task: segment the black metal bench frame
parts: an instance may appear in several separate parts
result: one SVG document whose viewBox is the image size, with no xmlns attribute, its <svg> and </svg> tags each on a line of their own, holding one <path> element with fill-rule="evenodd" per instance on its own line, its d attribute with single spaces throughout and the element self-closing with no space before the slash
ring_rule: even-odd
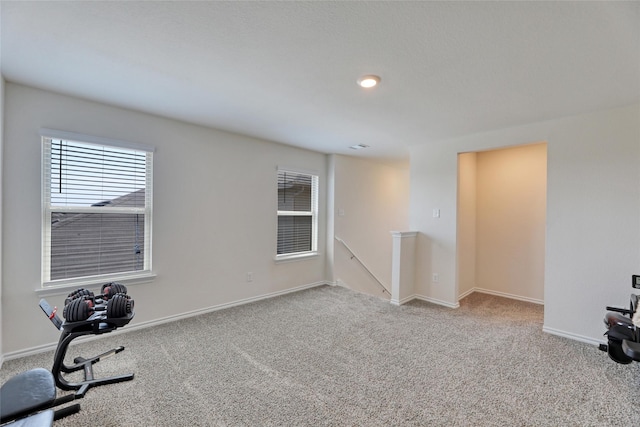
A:
<svg viewBox="0 0 640 427">
<path fill-rule="evenodd" d="M 600 350 L 607 352 L 612 360 L 618 363 L 624 364 L 628 364 L 634 361 L 640 363 L 640 329 L 633 323 L 632 318 L 640 308 L 640 295 L 631 294 L 629 308 L 606 307 L 607 312 L 604 321 L 607 328 L 605 334 L 608 340 L 608 344 L 602 344 L 599 346 Z M 635 289 L 640 289 L 640 275 L 632 275 L 632 287 Z"/>
</svg>

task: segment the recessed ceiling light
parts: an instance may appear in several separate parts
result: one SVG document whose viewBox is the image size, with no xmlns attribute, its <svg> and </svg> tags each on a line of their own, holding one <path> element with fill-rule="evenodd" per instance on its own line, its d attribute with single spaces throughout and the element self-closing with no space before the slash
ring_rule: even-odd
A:
<svg viewBox="0 0 640 427">
<path fill-rule="evenodd" d="M 358 85 L 359 85 L 364 88 L 371 88 L 377 85 L 381 80 L 382 79 L 378 76 L 374 75 L 367 75 L 360 77 L 357 81 Z"/>
<path fill-rule="evenodd" d="M 365 149 L 371 147 L 365 144 L 357 144 L 349 147 L 349 148 L 356 150 Z"/>
</svg>

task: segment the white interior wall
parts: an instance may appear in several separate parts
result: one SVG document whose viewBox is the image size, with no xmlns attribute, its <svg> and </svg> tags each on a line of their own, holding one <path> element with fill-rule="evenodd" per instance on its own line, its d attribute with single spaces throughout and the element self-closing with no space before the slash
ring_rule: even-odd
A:
<svg viewBox="0 0 640 427">
<path fill-rule="evenodd" d="M 320 178 L 320 204 L 326 204 L 326 155 L 65 96 L 7 82 L 5 86 L 4 177 L 2 198 L 4 202 L 3 233 L 4 259 L 2 300 L 3 354 L 8 356 L 55 343 L 59 334 L 49 323 L 38 306 L 39 297 L 34 290 L 40 287 L 41 155 L 40 128 L 48 128 L 153 145 L 157 148 L 154 158 L 153 268 L 158 275 L 153 282 L 132 286 L 129 291 L 136 302 L 136 317 L 131 324 L 147 322 L 313 284 L 325 282 L 325 239 L 319 239 L 319 257 L 300 261 L 275 263 L 277 211 L 276 167 L 282 165 L 317 172 Z M 320 236 L 326 235 L 326 211 L 320 211 Z M 50 303 L 62 307 L 65 294 L 47 297 Z M 246 282 L 246 274 L 253 272 L 253 283 Z"/>
<path fill-rule="evenodd" d="M 276 207 L 268 184 L 278 164 L 320 171 L 321 200 L 326 200 L 327 159 L 324 155 L 7 83 L 4 88 L 3 131 L 4 154 L 2 191 L 4 246 L 1 299 L 2 355 L 53 343 L 58 335 L 37 308 L 40 258 L 40 127 L 54 128 L 156 145 L 154 268 L 159 274 L 154 282 L 132 288 L 136 303 L 136 322 L 143 322 L 322 281 L 329 269 L 322 258 L 276 265 L 268 254 L 275 252 L 275 221 L 268 221 Z M 547 331 L 587 340 L 601 340 L 603 304 L 625 305 L 629 297 L 629 275 L 638 271 L 640 227 L 637 220 L 640 203 L 638 160 L 640 156 L 640 105 L 512 128 L 411 148 L 411 187 L 409 227 L 401 221 L 381 228 L 419 230 L 416 293 L 426 298 L 455 306 L 460 282 L 455 270 L 459 259 L 456 222 L 459 152 L 484 150 L 544 140 L 548 141 L 547 242 L 545 260 L 545 327 Z M 333 208 L 335 228 L 343 234 L 358 217 L 349 215 L 345 207 L 345 218 L 337 217 L 338 204 Z M 345 203 L 352 203 L 348 196 L 361 197 L 359 191 L 337 184 L 335 190 Z M 368 239 L 369 230 L 365 228 L 345 237 L 346 241 Z M 7 326 L 17 324 L 31 333 L 16 332 Z M 245 283 L 246 271 L 254 272 L 254 283 Z M 440 283 L 433 284 L 430 272 L 439 272 Z M 385 195 L 372 203 L 385 209 Z M 329 232 L 323 228 L 326 213 L 321 212 L 321 236 Z M 59 306 L 64 296 L 47 297 Z M 442 216 L 433 219 L 433 208 L 439 208 Z M 409 193 L 390 194 L 401 199 Z M 175 293 L 189 298 L 169 298 Z M 320 238 L 320 250 L 324 253 L 324 241 Z M 335 175 L 344 176 L 345 167 Z"/>
<path fill-rule="evenodd" d="M 332 155 L 331 161 L 335 186 L 333 190 L 333 221 L 334 235 L 342 239 L 385 286 L 391 291 L 392 231 L 407 231 L 408 222 L 409 180 L 409 165 L 390 165 L 348 156 Z M 334 280 L 356 290 L 383 297 L 381 288 L 371 276 L 351 255 L 343 245 L 330 236 L 333 246 L 334 259 L 332 264 Z M 389 298 L 389 294 L 384 294 L 384 298 Z"/>
<path fill-rule="evenodd" d="M 457 235 L 457 274 L 458 300 L 472 292 L 476 286 L 476 163 L 476 152 L 458 154 L 458 166 Z"/>
<path fill-rule="evenodd" d="M 416 293 L 452 306 L 457 303 L 456 265 L 457 153 L 479 151 L 547 140 L 547 215 L 544 298 L 545 302 L 544 330 L 589 342 L 601 342 L 603 330 L 602 321 L 605 305 L 627 305 L 630 292 L 630 275 L 639 271 L 640 251 L 640 170 L 637 166 L 640 156 L 640 104 L 473 135 L 411 148 L 411 179 L 410 228 L 419 231 L 416 277 Z M 431 272 L 439 272 L 440 283 L 432 283 Z M 440 208 L 441 218 L 432 218 L 432 208 Z"/>
<path fill-rule="evenodd" d="M 434 144 L 411 147 L 410 194 L 409 229 L 419 232 L 416 239 L 416 266 L 414 287 L 416 295 L 430 301 L 451 307 L 458 307 L 458 295 L 456 269 L 458 260 L 457 255 L 457 176 L 458 164 L 457 153 L 471 150 L 456 149 L 444 143 Z M 433 273 L 438 275 L 438 282 L 433 281 Z M 439 216 L 432 215 L 435 209 L 439 212 Z"/>
<path fill-rule="evenodd" d="M 546 208 L 546 161 L 547 155 L 546 144 L 542 143 L 481 152 L 477 153 L 476 177 L 477 182 L 476 243 L 476 287 L 481 290 L 509 297 L 540 303 L 544 301 L 544 275 Z"/>
<path fill-rule="evenodd" d="M 3 171 L 4 121 L 4 89 L 5 83 L 4 79 L 0 74 L 0 367 L 1 367 L 4 359 L 3 346 L 3 334 L 2 307 L 3 303 L 2 292 L 3 287 L 2 274 L 2 250 L 3 246 L 2 233 L 2 222 L 3 200 L 2 181 L 3 183 Z"/>
</svg>

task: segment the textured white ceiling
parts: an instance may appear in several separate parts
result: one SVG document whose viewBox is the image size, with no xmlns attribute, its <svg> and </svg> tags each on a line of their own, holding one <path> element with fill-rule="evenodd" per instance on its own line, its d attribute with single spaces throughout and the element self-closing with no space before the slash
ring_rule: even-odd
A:
<svg viewBox="0 0 640 427">
<path fill-rule="evenodd" d="M 4 79 L 71 95 L 329 153 L 343 153 L 374 157 L 401 158 L 407 156 L 409 146 L 468 134 L 640 102 L 640 2 L 186 2 L 15 2 L 1 1 L 1 69 Z M 355 83 L 360 74 L 380 74 L 383 83 L 373 91 L 360 88 Z M 372 148 L 355 152 L 347 147 L 358 143 Z"/>
</svg>

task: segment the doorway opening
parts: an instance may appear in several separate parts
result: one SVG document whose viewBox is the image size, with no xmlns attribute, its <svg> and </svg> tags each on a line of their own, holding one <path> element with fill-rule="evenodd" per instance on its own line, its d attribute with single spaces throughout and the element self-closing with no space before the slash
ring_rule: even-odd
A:
<svg viewBox="0 0 640 427">
<path fill-rule="evenodd" d="M 531 144 L 478 152 L 459 153 L 458 158 L 457 275 L 458 301 L 475 292 L 490 294 L 544 305 L 544 289 L 547 171 L 547 142 Z"/>
</svg>

